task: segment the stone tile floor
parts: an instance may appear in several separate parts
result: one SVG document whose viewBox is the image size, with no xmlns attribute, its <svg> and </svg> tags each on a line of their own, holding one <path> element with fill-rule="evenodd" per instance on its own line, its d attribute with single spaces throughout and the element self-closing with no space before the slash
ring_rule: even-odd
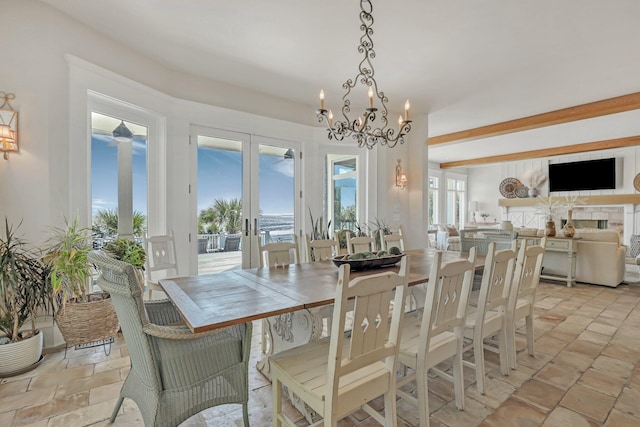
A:
<svg viewBox="0 0 640 427">
<path fill-rule="evenodd" d="M 518 368 L 507 377 L 500 375 L 497 357 L 492 353 L 486 352 L 488 378 L 485 395 L 477 394 L 473 371 L 465 367 L 465 411 L 455 409 L 452 384 L 435 376 L 429 379 L 431 422 L 433 427 L 450 426 L 640 426 L 640 283 L 623 284 L 615 289 L 581 284 L 569 289 L 558 283 L 541 283 L 537 294 L 535 329 L 536 357 L 528 356 L 523 335 L 518 337 Z M 69 351 L 65 360 L 63 351 L 49 354 L 38 368 L 26 374 L 0 380 L 0 426 L 36 426 L 40 427 L 106 425 L 129 367 L 128 353 L 122 337 L 118 337 L 108 357 L 101 347 Z M 260 357 L 259 333 L 261 322 L 255 322 L 250 375 L 250 425 L 258 427 L 271 425 L 271 384 L 253 368 Z M 241 426 L 242 420 L 240 405 L 226 405 L 204 411 L 184 422 L 182 426 Z M 127 398 L 114 426 L 143 426 L 142 420 L 135 404 Z M 400 399 L 398 403 L 399 427 L 418 426 L 417 409 Z M 340 422 L 339 427 L 378 425 L 360 410 Z M 308 423 L 290 406 L 287 412 L 303 427 Z M 383 403 L 378 401 L 374 404 L 381 408 Z"/>
</svg>

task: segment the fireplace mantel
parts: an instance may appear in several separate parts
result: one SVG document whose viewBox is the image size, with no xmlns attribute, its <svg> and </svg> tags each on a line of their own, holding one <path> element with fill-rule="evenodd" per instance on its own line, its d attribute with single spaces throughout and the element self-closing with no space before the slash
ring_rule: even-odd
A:
<svg viewBox="0 0 640 427">
<path fill-rule="evenodd" d="M 584 196 L 580 196 L 581 201 L 580 205 L 615 205 L 636 204 L 640 204 L 640 194 L 618 194 L 614 195 L 606 195 Z M 539 206 L 539 198 L 515 198 L 513 199 L 499 199 L 497 204 L 501 207 L 514 207 L 535 206 Z M 563 196 L 559 197 L 553 196 L 550 200 L 557 202 L 561 205 L 566 202 L 566 197 Z"/>
</svg>

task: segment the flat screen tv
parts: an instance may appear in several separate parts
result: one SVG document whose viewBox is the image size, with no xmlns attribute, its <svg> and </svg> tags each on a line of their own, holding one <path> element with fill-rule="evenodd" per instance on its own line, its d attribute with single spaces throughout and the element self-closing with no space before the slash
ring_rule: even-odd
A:
<svg viewBox="0 0 640 427">
<path fill-rule="evenodd" d="M 566 163 L 549 164 L 549 184 L 551 192 L 589 190 L 612 189 L 616 188 L 616 158 L 601 159 Z"/>
</svg>

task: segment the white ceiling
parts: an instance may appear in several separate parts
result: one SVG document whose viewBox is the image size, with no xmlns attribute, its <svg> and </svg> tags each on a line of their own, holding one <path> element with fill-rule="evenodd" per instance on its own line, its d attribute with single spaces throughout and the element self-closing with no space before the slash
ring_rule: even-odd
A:
<svg viewBox="0 0 640 427">
<path fill-rule="evenodd" d="M 411 99 L 412 114 L 429 113 L 429 135 L 439 135 L 640 91 L 640 0 L 374 0 L 375 71 L 378 84 L 388 97 L 391 110 L 400 111 L 406 97 Z M 80 0 L 42 0 L 67 14 L 170 67 L 309 105 L 311 113 L 316 107 L 319 88 L 326 90 L 327 104 L 337 111 L 344 81 L 355 76 L 360 56 L 356 49 L 360 35 L 358 0 L 246 0 L 224 1 L 181 0 L 112 0 L 103 2 Z M 640 134 L 640 113 L 636 111 L 460 144 L 430 149 L 430 160 L 449 161 Z M 317 124 L 312 112 L 308 124 Z"/>
</svg>

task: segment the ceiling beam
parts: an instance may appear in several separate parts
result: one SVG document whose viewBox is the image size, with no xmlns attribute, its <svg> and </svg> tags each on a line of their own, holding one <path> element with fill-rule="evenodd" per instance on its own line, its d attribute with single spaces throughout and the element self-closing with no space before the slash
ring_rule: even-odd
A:
<svg viewBox="0 0 640 427">
<path fill-rule="evenodd" d="M 630 94 L 575 106 L 549 112 L 503 122 L 447 134 L 432 137 L 428 139 L 428 146 L 434 146 L 440 144 L 469 141 L 484 138 L 496 136 L 548 126 L 628 111 L 640 108 L 640 92 Z"/>
<path fill-rule="evenodd" d="M 464 160 L 441 163 L 439 168 L 446 169 L 460 167 L 475 166 L 484 164 L 540 158 L 579 153 L 603 150 L 640 145 L 640 135 L 634 136 L 578 144 L 514 153 Z"/>
</svg>

